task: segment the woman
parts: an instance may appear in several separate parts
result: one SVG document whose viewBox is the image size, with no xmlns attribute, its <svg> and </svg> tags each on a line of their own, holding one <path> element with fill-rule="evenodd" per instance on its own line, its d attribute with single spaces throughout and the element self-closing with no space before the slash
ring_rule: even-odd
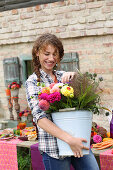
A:
<svg viewBox="0 0 113 170">
<path fill-rule="evenodd" d="M 34 44 L 32 51 L 32 57 L 34 69 L 34 73 L 30 76 L 26 82 L 26 91 L 28 103 L 32 111 L 33 117 L 33 121 L 37 124 L 38 130 L 38 137 L 39 149 L 43 157 L 43 160 L 45 167 L 46 170 L 70 170 L 70 164 L 72 164 L 75 169 L 80 170 L 99 170 L 96 160 L 90 149 L 90 153 L 91 154 L 83 156 L 82 153 L 82 149 L 88 149 L 90 148 L 85 147 L 82 142 L 88 142 L 84 139 L 80 138 L 76 138 L 72 136 L 66 132 L 57 127 L 51 120 L 51 116 L 47 114 L 42 110 L 40 109 L 38 105 L 38 101 L 37 97 L 40 90 L 40 86 L 37 86 L 37 82 L 44 82 L 46 86 L 54 82 L 61 82 L 65 83 L 70 81 L 76 74 L 75 72 L 71 72 L 57 71 L 54 70 L 54 67 L 59 64 L 62 58 L 63 58 L 64 52 L 63 46 L 61 42 L 56 36 L 52 34 L 46 33 L 39 37 Z M 57 145 L 56 138 L 58 138 L 64 141 L 65 142 L 69 145 L 73 152 L 74 156 L 62 158 L 59 155 L 59 153 Z M 33 96 L 33 98 L 30 97 Z"/>
</svg>

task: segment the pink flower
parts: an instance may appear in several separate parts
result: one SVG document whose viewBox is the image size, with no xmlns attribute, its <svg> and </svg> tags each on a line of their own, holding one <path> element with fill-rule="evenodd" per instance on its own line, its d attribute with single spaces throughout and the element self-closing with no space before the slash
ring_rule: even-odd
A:
<svg viewBox="0 0 113 170">
<path fill-rule="evenodd" d="M 98 130 L 99 126 L 99 125 L 97 125 L 96 127 Z"/>
<path fill-rule="evenodd" d="M 14 84 L 11 86 L 11 90 L 12 89 L 16 88 L 16 84 Z"/>
<path fill-rule="evenodd" d="M 28 116 L 28 113 L 26 112 L 22 115 L 26 117 Z"/>
<path fill-rule="evenodd" d="M 50 91 L 50 93 L 59 92 L 60 92 L 60 91 L 59 87 L 53 86 L 53 87 Z"/>
<path fill-rule="evenodd" d="M 52 83 L 48 86 L 52 89 L 53 87 L 56 83 Z"/>
<path fill-rule="evenodd" d="M 50 105 L 48 101 L 47 103 L 47 101 L 42 99 L 42 100 L 39 101 L 39 107 L 43 110 L 45 111 L 49 109 Z"/>
<path fill-rule="evenodd" d="M 93 137 L 93 141 L 96 143 L 100 143 L 102 141 L 102 137 L 99 135 L 94 135 Z"/>
<path fill-rule="evenodd" d="M 43 99 L 48 101 L 48 94 L 47 93 L 43 93 L 41 94 L 40 95 L 40 99 Z"/>
<path fill-rule="evenodd" d="M 58 92 L 54 92 L 56 93 L 53 93 L 48 96 L 48 100 L 50 103 L 54 103 L 56 101 L 60 101 L 61 99 L 61 94 Z"/>
</svg>

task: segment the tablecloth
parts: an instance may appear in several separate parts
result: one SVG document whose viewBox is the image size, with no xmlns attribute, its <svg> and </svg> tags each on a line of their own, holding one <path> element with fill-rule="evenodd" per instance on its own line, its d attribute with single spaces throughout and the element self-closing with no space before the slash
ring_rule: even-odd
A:
<svg viewBox="0 0 113 170">
<path fill-rule="evenodd" d="M 104 152 L 100 153 L 100 162 L 101 170 L 113 170 L 113 154 L 111 153 L 111 149 L 108 150 Z"/>
<path fill-rule="evenodd" d="M 38 149 L 38 143 L 36 144 L 31 145 L 30 150 L 31 148 L 31 158 L 32 166 L 33 170 L 45 170 L 42 159 L 42 157 Z"/>
<path fill-rule="evenodd" d="M 7 140 L 1 141 L 0 139 L 0 170 L 18 170 L 17 154 L 17 151 L 16 144 L 22 142 L 21 140 L 17 139 L 13 139 L 9 141 L 5 141 Z"/>
</svg>

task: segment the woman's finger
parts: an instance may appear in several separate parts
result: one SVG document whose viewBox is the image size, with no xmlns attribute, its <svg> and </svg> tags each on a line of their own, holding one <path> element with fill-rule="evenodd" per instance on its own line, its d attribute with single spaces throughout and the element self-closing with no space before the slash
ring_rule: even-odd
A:
<svg viewBox="0 0 113 170">
<path fill-rule="evenodd" d="M 85 146 L 84 145 L 83 149 L 89 150 L 89 148 Z"/>
<path fill-rule="evenodd" d="M 83 138 L 81 138 L 82 142 L 88 143 L 87 142 L 87 140 Z"/>
<path fill-rule="evenodd" d="M 74 153 L 74 157 L 77 157 L 77 153 Z"/>
<path fill-rule="evenodd" d="M 77 152 L 77 157 L 80 158 L 81 157 L 79 152 Z"/>
<path fill-rule="evenodd" d="M 73 79 L 76 73 L 74 72 L 65 72 L 62 77 L 62 82 L 64 83 L 68 82 Z"/>
<path fill-rule="evenodd" d="M 80 154 L 80 156 L 83 157 L 83 154 L 81 149 Z"/>
<path fill-rule="evenodd" d="M 66 77 L 62 77 L 62 83 L 70 82 L 69 81 L 70 76 L 68 75 L 64 76 Z"/>
<path fill-rule="evenodd" d="M 76 152 L 74 155 L 74 157 L 79 157 L 77 158 L 83 157 L 82 153 L 80 152 Z"/>
</svg>

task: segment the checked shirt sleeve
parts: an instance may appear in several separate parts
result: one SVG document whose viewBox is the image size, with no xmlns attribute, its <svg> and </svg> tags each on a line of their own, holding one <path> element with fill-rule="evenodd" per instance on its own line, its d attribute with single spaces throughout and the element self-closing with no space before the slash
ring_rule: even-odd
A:
<svg viewBox="0 0 113 170">
<path fill-rule="evenodd" d="M 34 79 L 34 81 L 30 79 L 30 80 L 28 79 L 25 84 L 26 90 L 26 95 L 28 103 L 28 104 L 32 112 L 33 116 L 33 123 L 34 121 L 37 125 L 37 121 L 42 118 L 45 117 L 46 117 L 46 113 L 41 109 L 40 108 L 38 105 L 39 102 L 38 97 L 38 93 L 40 90 L 40 86 L 37 86 L 37 83 Z"/>
</svg>

